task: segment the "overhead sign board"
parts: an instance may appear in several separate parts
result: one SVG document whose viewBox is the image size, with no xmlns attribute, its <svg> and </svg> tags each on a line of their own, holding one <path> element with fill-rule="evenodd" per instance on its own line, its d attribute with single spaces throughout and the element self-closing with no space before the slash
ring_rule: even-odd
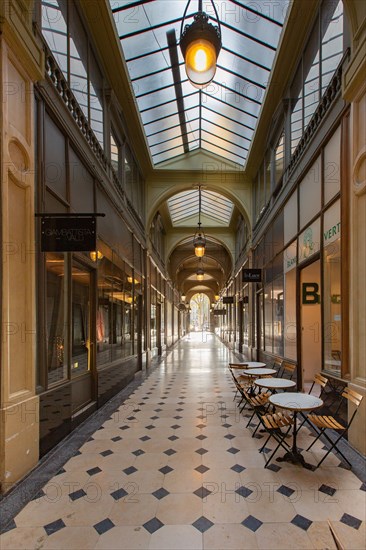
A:
<svg viewBox="0 0 366 550">
<path fill-rule="evenodd" d="M 254 269 L 243 269 L 243 273 L 242 278 L 243 276 L 243 282 L 261 282 L 262 280 L 262 270 L 260 269 L 256 269 L 252 268 Z"/>
<path fill-rule="evenodd" d="M 232 296 L 225 296 L 227 297 L 223 297 L 222 300 L 223 304 L 233 304 L 234 302 L 234 297 Z"/>
<path fill-rule="evenodd" d="M 84 252 L 96 250 L 96 221 L 95 217 L 60 217 L 48 217 L 46 216 L 41 218 L 41 252 L 65 252 L 82 251 Z"/>
<path fill-rule="evenodd" d="M 226 315 L 226 309 L 217 309 L 213 311 L 213 314 L 216 315 Z"/>
</svg>

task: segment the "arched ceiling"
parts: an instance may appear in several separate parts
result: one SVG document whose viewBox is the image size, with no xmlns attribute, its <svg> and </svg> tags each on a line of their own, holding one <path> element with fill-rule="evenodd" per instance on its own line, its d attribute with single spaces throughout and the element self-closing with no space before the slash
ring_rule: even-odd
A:
<svg viewBox="0 0 366 550">
<path fill-rule="evenodd" d="M 232 273 L 233 265 L 233 246 L 238 219 L 241 215 L 234 203 L 219 193 L 206 188 L 200 190 L 196 188 L 177 193 L 161 203 L 158 209 L 168 245 L 167 255 L 165 259 L 170 278 L 181 294 L 191 295 L 195 292 L 204 292 L 213 300 L 215 295 L 221 290 Z M 193 242 L 199 219 L 206 239 L 205 256 L 200 260 L 195 256 Z M 197 268 L 202 268 L 204 272 L 203 281 L 198 281 L 196 276 Z M 201 193 L 201 212 L 199 208 L 199 193 Z"/>
</svg>

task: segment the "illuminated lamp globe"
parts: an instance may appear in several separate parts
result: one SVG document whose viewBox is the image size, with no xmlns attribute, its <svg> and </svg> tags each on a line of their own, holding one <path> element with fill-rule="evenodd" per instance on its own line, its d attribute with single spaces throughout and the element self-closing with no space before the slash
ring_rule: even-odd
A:
<svg viewBox="0 0 366 550">
<path fill-rule="evenodd" d="M 201 234 L 199 234 L 198 237 L 196 237 L 194 241 L 194 245 L 195 255 L 200 258 L 204 256 L 205 252 L 205 246 L 206 242 L 204 238 L 203 238 Z"/>
<path fill-rule="evenodd" d="M 190 25 L 186 25 L 180 41 L 181 50 L 184 58 L 187 77 L 193 86 L 199 89 L 205 88 L 213 79 L 215 75 L 217 59 L 221 48 L 221 36 L 218 28 L 209 23 L 207 14 L 203 12 L 198 12 L 194 17 L 194 22 Z"/>
<path fill-rule="evenodd" d="M 197 281 L 203 281 L 204 277 L 204 273 L 203 269 L 198 269 L 196 273 L 196 277 Z"/>
</svg>

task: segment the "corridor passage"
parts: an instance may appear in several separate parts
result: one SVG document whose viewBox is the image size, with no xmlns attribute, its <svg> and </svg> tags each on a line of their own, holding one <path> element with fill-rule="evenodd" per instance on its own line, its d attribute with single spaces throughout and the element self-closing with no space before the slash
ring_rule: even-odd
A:
<svg viewBox="0 0 366 550">
<path fill-rule="evenodd" d="M 258 451 L 263 435 L 252 439 L 252 429 L 246 429 L 247 418 L 240 416 L 233 398 L 234 389 L 227 363 L 235 356 L 212 334 L 193 333 L 183 338 L 129 397 L 45 486 L 41 492 L 16 516 L 12 528 L 1 536 L 0 549 L 168 549 L 241 549 L 336 548 L 328 524 L 330 520 L 345 548 L 360 549 L 365 547 L 365 485 L 351 472 L 339 466 L 339 460 L 332 454 L 316 472 L 290 464 L 273 462 L 269 469 L 264 469 L 264 458 Z M 318 442 L 306 456 L 306 460 L 314 464 L 321 456 L 323 443 Z M 299 435 L 299 445 L 304 448 L 310 437 L 308 429 L 303 428 Z"/>
</svg>

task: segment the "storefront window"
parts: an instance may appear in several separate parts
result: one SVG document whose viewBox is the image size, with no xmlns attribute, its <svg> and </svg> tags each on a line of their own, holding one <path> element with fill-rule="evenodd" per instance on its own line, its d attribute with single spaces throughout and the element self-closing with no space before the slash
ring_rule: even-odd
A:
<svg viewBox="0 0 366 550">
<path fill-rule="evenodd" d="M 265 334 L 265 345 L 264 350 L 272 354 L 273 348 L 273 337 L 272 330 L 273 326 L 272 311 L 272 285 L 271 283 L 264 286 L 264 312 Z"/>
<path fill-rule="evenodd" d="M 296 274 L 297 252 L 296 240 L 284 252 L 284 336 L 284 357 L 288 359 L 297 360 L 297 346 L 296 323 Z"/>
<path fill-rule="evenodd" d="M 277 145 L 275 152 L 275 182 L 277 185 L 282 177 L 284 169 L 284 133 L 282 133 L 282 134 Z"/>
<path fill-rule="evenodd" d="M 300 229 L 306 225 L 320 210 L 321 206 L 321 166 L 320 155 L 308 171 L 300 184 L 300 191 L 299 195 L 300 205 Z"/>
<path fill-rule="evenodd" d="M 46 316 L 47 344 L 46 355 L 47 359 L 48 381 L 49 385 L 59 382 L 67 378 L 67 365 L 68 361 L 67 352 L 68 347 L 67 296 L 67 277 L 64 276 L 67 272 L 65 258 L 65 254 L 46 253 Z"/>
<path fill-rule="evenodd" d="M 89 355 L 90 349 L 90 272 L 79 264 L 73 263 L 72 270 L 72 349 L 71 376 L 78 376 L 86 372 L 90 369 Z"/>
<path fill-rule="evenodd" d="M 244 288 L 243 297 L 243 343 L 245 346 L 249 346 L 249 325 L 250 321 L 249 314 L 249 285 L 245 285 L 247 286 Z"/>
<path fill-rule="evenodd" d="M 335 0 L 324 0 L 322 7 L 322 19 L 321 23 L 322 45 L 322 61 L 321 66 L 322 94 L 328 85 L 336 69 L 342 58 L 343 54 L 343 2 L 339 0 L 338 4 Z"/>
<path fill-rule="evenodd" d="M 341 375 L 341 360 L 342 362 L 341 345 L 341 234 L 340 211 L 340 201 L 338 201 L 324 213 L 323 239 L 324 250 L 323 257 L 323 278 L 324 282 L 323 295 L 323 314 L 324 370 L 328 371 L 337 375 Z"/>
<path fill-rule="evenodd" d="M 284 318 L 284 293 L 283 276 L 281 276 L 276 278 L 273 282 L 273 352 L 277 355 L 283 356 L 283 352 Z"/>
<path fill-rule="evenodd" d="M 113 133 L 111 132 L 110 136 L 111 158 L 111 164 L 117 175 L 118 176 L 120 176 L 120 160 L 119 147 Z"/>
<path fill-rule="evenodd" d="M 341 151 L 341 129 L 339 126 L 338 128 L 324 148 L 324 201 L 326 205 L 340 190 L 340 175 L 341 171 L 340 167 Z"/>
<path fill-rule="evenodd" d="M 111 315 L 111 304 L 113 289 L 113 264 L 105 256 L 100 262 L 98 268 L 98 304 L 96 316 L 96 329 L 97 351 L 97 364 L 102 365 L 111 362 L 111 326 L 112 322 Z"/>
<path fill-rule="evenodd" d="M 151 349 L 155 348 L 157 344 L 156 325 L 156 290 L 153 288 L 151 288 L 151 301 L 150 318 L 151 340 Z"/>
</svg>

